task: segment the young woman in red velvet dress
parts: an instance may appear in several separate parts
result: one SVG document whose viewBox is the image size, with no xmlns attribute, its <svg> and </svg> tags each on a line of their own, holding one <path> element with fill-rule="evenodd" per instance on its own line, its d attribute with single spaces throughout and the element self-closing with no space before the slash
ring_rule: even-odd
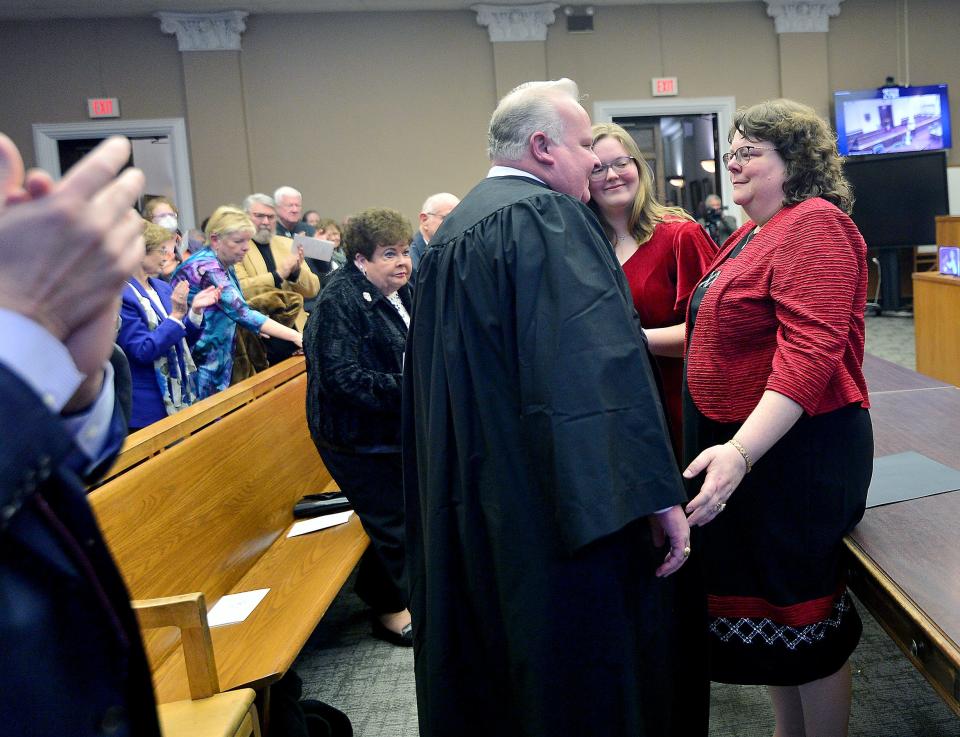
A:
<svg viewBox="0 0 960 737">
<path fill-rule="evenodd" d="M 682 209 L 663 206 L 654 198 L 652 174 L 633 139 L 621 126 L 611 123 L 601 123 L 592 126 L 594 149 L 601 163 L 590 177 L 591 207 L 597 214 L 614 248 L 630 287 L 635 307 L 645 330 L 667 328 L 671 330 L 648 332 L 648 340 L 662 377 L 666 413 L 677 458 L 681 455 L 682 402 L 681 395 L 683 372 L 682 352 L 684 324 L 689 297 L 716 254 L 717 248 L 701 226 Z"/>
</svg>

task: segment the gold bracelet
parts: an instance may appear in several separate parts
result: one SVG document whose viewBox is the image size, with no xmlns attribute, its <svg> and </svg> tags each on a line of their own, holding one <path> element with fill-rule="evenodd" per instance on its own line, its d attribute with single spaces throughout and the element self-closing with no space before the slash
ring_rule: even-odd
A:
<svg viewBox="0 0 960 737">
<path fill-rule="evenodd" d="M 752 469 L 753 464 L 752 461 L 743 445 L 737 440 L 732 438 L 726 442 L 731 445 L 740 453 L 744 460 L 746 465 L 746 473 L 749 473 Z"/>
</svg>

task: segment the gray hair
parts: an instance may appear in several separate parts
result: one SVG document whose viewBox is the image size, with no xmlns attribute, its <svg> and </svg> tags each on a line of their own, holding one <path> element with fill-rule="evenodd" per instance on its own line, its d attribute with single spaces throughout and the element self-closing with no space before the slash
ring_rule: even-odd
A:
<svg viewBox="0 0 960 737">
<path fill-rule="evenodd" d="M 246 197 L 243 202 L 243 210 L 249 214 L 253 204 L 260 204 L 276 210 L 276 201 L 268 195 L 263 193 L 255 193 Z"/>
<path fill-rule="evenodd" d="M 282 186 L 277 188 L 273 195 L 273 199 L 277 202 L 281 202 L 282 198 L 290 196 L 302 198 L 301 192 L 290 186 Z"/>
<path fill-rule="evenodd" d="M 457 196 L 447 192 L 441 192 L 429 196 L 424 202 L 421 208 L 420 212 L 425 213 L 431 213 L 437 205 L 446 202 L 451 202 L 455 207 L 460 201 Z"/>
<path fill-rule="evenodd" d="M 553 142 L 559 142 L 563 136 L 564 126 L 556 108 L 557 99 L 567 97 L 576 102 L 580 99 L 577 83 L 567 78 L 553 81 L 532 81 L 521 84 L 501 99 L 491 118 L 488 133 L 488 154 L 491 160 L 519 161 L 525 156 L 531 135 L 540 130 Z"/>
</svg>

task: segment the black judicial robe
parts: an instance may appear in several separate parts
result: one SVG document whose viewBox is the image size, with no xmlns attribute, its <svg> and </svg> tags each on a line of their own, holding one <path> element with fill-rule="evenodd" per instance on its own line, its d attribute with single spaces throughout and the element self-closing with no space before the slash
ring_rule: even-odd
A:
<svg viewBox="0 0 960 737">
<path fill-rule="evenodd" d="M 421 262 L 405 362 L 403 409 L 405 495 L 420 730 L 421 737 L 639 735 L 666 735 L 675 694 L 672 675 L 676 621 L 673 578 L 658 581 L 653 572 L 666 553 L 653 547 L 646 515 L 686 500 L 671 447 L 646 348 L 624 277 L 595 217 L 584 205 L 528 178 L 504 177 L 482 181 L 444 221 Z"/>
</svg>

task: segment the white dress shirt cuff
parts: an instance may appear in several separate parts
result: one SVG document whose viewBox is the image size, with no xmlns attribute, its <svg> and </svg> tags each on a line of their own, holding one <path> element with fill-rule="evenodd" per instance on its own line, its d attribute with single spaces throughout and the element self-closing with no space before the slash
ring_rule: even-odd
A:
<svg viewBox="0 0 960 737">
<path fill-rule="evenodd" d="M 0 333 L 5 337 L 0 343 L 0 362 L 16 375 L 34 391 L 52 413 L 59 414 L 86 377 L 77 368 L 65 345 L 38 323 L 16 312 L 0 308 Z M 106 442 L 114 408 L 113 367 L 107 362 L 104 367 L 104 379 L 100 394 L 92 405 L 83 412 L 64 418 L 68 432 L 72 434 L 79 448 L 91 459 L 97 458 Z"/>
<path fill-rule="evenodd" d="M 113 366 L 108 362 L 104 366 L 103 384 L 100 393 L 95 401 L 88 409 L 77 414 L 63 417 L 68 432 L 72 435 L 77 446 L 92 462 L 100 459 L 109 436 L 109 431 L 114 411 L 115 399 Z"/>
<path fill-rule="evenodd" d="M 34 390 L 51 412 L 58 414 L 77 390 L 85 377 L 76 367 L 66 347 L 56 338 L 38 323 L 20 314 L 7 309 L 0 309 L 0 332 L 4 337 L 0 344 L 0 361 Z"/>
</svg>

